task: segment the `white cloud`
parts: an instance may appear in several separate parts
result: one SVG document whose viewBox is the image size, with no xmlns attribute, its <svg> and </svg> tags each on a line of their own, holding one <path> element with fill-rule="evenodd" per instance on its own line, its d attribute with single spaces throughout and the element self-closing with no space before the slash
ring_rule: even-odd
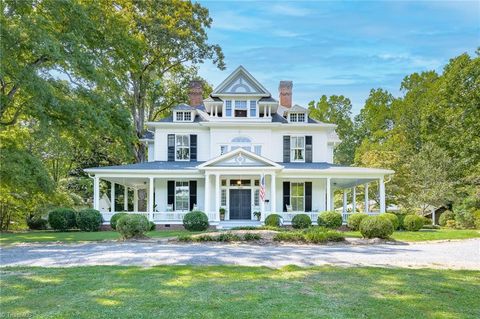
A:
<svg viewBox="0 0 480 319">
<path fill-rule="evenodd" d="M 271 12 L 281 15 L 291 16 L 298 17 L 302 17 L 310 14 L 310 11 L 304 8 L 299 7 L 290 5 L 288 4 L 283 3 L 281 4 L 277 4 L 273 6 L 270 8 Z"/>
</svg>

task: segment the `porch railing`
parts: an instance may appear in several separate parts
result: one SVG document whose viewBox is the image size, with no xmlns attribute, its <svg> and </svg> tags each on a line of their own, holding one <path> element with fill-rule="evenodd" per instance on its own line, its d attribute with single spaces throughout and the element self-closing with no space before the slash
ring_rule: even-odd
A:
<svg viewBox="0 0 480 319">
<path fill-rule="evenodd" d="M 130 212 L 125 212 L 128 214 L 137 214 L 144 215 L 148 220 L 156 222 L 182 222 L 185 215 L 189 212 Z M 101 212 L 104 222 L 109 222 L 112 216 L 119 212 Z M 213 213 L 207 213 L 209 221 L 215 221 L 218 219 L 217 214 Z"/>
<path fill-rule="evenodd" d="M 274 213 L 281 216 L 284 222 L 291 222 L 294 216 L 300 214 L 305 214 L 309 216 L 311 218 L 312 222 L 316 223 L 318 218 L 318 215 L 322 213 L 320 212 L 277 212 L 279 213 Z M 342 213 L 342 219 L 345 224 L 348 218 L 348 217 L 353 213 L 349 212 L 347 213 Z M 373 215 L 377 215 L 380 213 L 377 211 L 373 211 L 368 213 L 368 215 L 373 216 Z M 266 217 L 267 216 L 273 213 L 266 213 Z"/>
</svg>

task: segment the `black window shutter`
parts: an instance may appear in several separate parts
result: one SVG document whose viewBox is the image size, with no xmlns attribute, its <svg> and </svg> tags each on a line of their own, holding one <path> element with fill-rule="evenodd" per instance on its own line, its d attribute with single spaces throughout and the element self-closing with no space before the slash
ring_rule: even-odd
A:
<svg viewBox="0 0 480 319">
<path fill-rule="evenodd" d="M 190 161 L 197 161 L 197 135 L 193 134 L 191 135 L 190 136 Z"/>
<path fill-rule="evenodd" d="M 189 191 L 190 211 L 193 210 L 194 205 L 197 203 L 197 181 L 190 181 L 189 184 Z"/>
<path fill-rule="evenodd" d="M 175 161 L 175 135 L 173 134 L 168 134 L 167 140 L 168 152 L 168 161 Z"/>
<path fill-rule="evenodd" d="M 283 211 L 286 212 L 287 210 L 287 205 L 290 205 L 290 182 L 283 182 Z"/>
<path fill-rule="evenodd" d="M 305 161 L 308 163 L 312 163 L 313 153 L 312 136 L 306 136 L 305 139 Z"/>
<path fill-rule="evenodd" d="M 312 182 L 305 182 L 305 212 L 311 212 L 312 210 Z"/>
<path fill-rule="evenodd" d="M 171 180 L 170 180 L 168 181 L 167 182 L 167 204 L 169 205 L 173 205 L 173 210 L 175 209 L 174 204 L 175 206 L 175 181 Z"/>
<path fill-rule="evenodd" d="M 287 163 L 290 162 L 290 136 L 283 136 L 283 162 Z"/>
</svg>

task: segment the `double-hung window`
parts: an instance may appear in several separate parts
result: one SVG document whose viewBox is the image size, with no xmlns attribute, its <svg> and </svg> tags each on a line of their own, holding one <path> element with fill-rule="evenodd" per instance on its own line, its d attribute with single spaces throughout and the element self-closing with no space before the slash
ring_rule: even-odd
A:
<svg viewBox="0 0 480 319">
<path fill-rule="evenodd" d="M 299 211 L 303 212 L 304 210 L 304 183 L 291 183 L 291 189 L 290 200 L 291 206 L 293 211 Z"/>
<path fill-rule="evenodd" d="M 291 160 L 294 162 L 304 162 L 305 160 L 305 137 L 303 136 L 292 136 L 291 139 Z"/>
<path fill-rule="evenodd" d="M 175 154 L 176 152 L 176 160 L 183 161 L 191 160 L 190 159 L 190 136 L 188 135 L 175 135 L 176 141 L 175 145 L 176 149 Z"/>
<path fill-rule="evenodd" d="M 290 122 L 294 122 L 301 123 L 305 122 L 305 113 L 291 113 L 289 114 Z"/>
<path fill-rule="evenodd" d="M 176 181 L 175 184 L 175 210 L 178 211 L 188 211 L 189 209 L 189 182 L 187 181 Z"/>
<path fill-rule="evenodd" d="M 257 115 L 257 104 L 255 100 L 251 100 L 250 103 L 250 117 L 256 117 Z"/>
<path fill-rule="evenodd" d="M 225 103 L 225 109 L 226 117 L 231 117 L 232 115 L 232 101 L 230 100 L 226 100 Z"/>
<path fill-rule="evenodd" d="M 190 122 L 192 118 L 191 115 L 193 114 L 190 112 L 184 112 L 179 111 L 175 112 L 175 121 L 184 122 Z"/>
</svg>

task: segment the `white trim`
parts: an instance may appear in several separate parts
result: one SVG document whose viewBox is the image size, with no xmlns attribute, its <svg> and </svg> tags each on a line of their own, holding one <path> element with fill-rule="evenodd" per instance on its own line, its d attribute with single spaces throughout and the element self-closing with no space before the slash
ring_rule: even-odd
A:
<svg viewBox="0 0 480 319">
<path fill-rule="evenodd" d="M 197 166 L 197 169 L 206 169 L 210 166 L 218 162 L 226 159 L 231 158 L 240 153 L 242 153 L 242 155 L 246 155 L 251 157 L 263 163 L 270 165 L 274 168 L 282 168 L 284 167 L 264 157 L 258 155 L 254 153 L 241 148 L 238 148 L 234 150 L 226 153 L 210 160 L 202 164 Z M 238 167 L 234 166 L 232 167 L 213 167 L 211 168 L 228 170 L 235 169 L 242 169 L 249 170 L 257 168 L 260 169 L 264 168 L 267 169 L 270 167 L 252 167 L 248 166 Z"/>
<path fill-rule="evenodd" d="M 231 74 L 216 87 L 211 94 L 212 97 L 230 96 L 233 94 L 231 93 L 226 94 L 218 93 L 227 87 L 228 84 L 238 75 L 242 73 L 244 74 L 246 78 L 253 82 L 263 93 L 240 93 L 243 95 L 252 95 L 263 96 L 267 97 L 271 96 L 270 92 L 259 82 L 241 65 L 235 69 Z"/>
</svg>

